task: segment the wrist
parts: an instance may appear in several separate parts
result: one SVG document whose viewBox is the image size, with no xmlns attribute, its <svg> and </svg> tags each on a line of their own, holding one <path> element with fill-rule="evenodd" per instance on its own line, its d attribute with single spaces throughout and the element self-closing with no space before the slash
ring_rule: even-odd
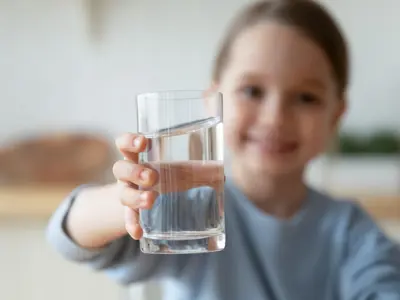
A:
<svg viewBox="0 0 400 300">
<path fill-rule="evenodd" d="M 65 228 L 71 238 L 84 248 L 100 248 L 125 235 L 126 235 L 123 206 L 120 202 L 117 184 L 104 185 L 106 186 L 89 187 L 83 190 L 77 195 L 68 215 Z"/>
</svg>

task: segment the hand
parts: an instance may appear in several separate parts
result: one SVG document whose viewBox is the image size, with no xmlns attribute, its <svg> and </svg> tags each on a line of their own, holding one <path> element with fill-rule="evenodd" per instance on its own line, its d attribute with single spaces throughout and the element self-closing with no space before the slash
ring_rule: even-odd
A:
<svg viewBox="0 0 400 300">
<path fill-rule="evenodd" d="M 113 167 L 113 172 L 115 177 L 119 182 L 120 188 L 120 201 L 125 207 L 125 226 L 128 233 L 133 239 L 139 240 L 143 233 L 139 220 L 139 209 L 150 209 L 157 197 L 157 192 L 149 190 L 144 191 L 140 189 L 149 189 L 158 182 L 158 173 L 153 169 L 138 164 L 138 154 L 146 149 L 147 141 L 145 137 L 135 134 L 126 134 L 116 139 L 116 146 L 125 158 L 125 160 L 121 160 L 116 162 Z"/>
<path fill-rule="evenodd" d="M 138 164 L 138 154 L 146 149 L 147 141 L 145 137 L 133 134 L 125 134 L 116 140 L 117 147 L 125 158 L 115 163 L 113 169 L 114 175 L 119 182 L 120 188 L 120 193 L 119 198 L 125 207 L 125 228 L 130 236 L 137 240 L 141 238 L 143 233 L 139 220 L 139 209 L 151 209 L 159 194 L 164 194 L 172 192 L 184 192 L 196 188 L 207 186 L 213 188 L 219 193 L 224 186 L 222 182 L 226 179 L 223 174 L 224 171 L 222 162 L 206 161 L 199 160 L 187 162 L 183 161 L 172 162 L 154 161 L 145 164 L 147 165 Z"/>
</svg>

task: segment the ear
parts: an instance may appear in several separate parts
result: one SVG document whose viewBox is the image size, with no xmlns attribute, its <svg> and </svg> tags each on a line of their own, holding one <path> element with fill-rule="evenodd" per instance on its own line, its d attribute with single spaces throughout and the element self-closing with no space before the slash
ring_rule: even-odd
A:
<svg viewBox="0 0 400 300">
<path fill-rule="evenodd" d="M 347 111 L 348 104 L 347 97 L 348 96 L 344 95 L 336 101 L 338 101 L 337 108 L 336 106 L 335 111 L 336 109 L 333 121 L 333 128 L 335 132 L 338 128 L 342 119 Z"/>
<path fill-rule="evenodd" d="M 206 111 L 210 116 L 214 116 L 218 115 L 220 110 L 218 106 L 219 106 L 219 102 L 217 98 L 217 94 L 219 91 L 219 86 L 216 82 L 212 82 L 208 89 L 205 90 L 203 96 L 204 103 Z"/>
<path fill-rule="evenodd" d="M 343 117 L 347 111 L 347 97 L 343 97 L 338 99 L 333 100 L 337 101 L 337 105 L 335 108 L 335 113 L 332 120 L 331 133 L 331 135 L 328 142 L 327 149 L 329 152 L 334 151 L 332 152 L 336 152 L 338 140 L 340 123 L 343 118 Z"/>
<path fill-rule="evenodd" d="M 209 95 L 211 95 L 217 92 L 218 92 L 219 88 L 219 84 L 215 82 L 212 82 L 208 88 L 204 91 L 204 98 L 207 99 Z"/>
</svg>

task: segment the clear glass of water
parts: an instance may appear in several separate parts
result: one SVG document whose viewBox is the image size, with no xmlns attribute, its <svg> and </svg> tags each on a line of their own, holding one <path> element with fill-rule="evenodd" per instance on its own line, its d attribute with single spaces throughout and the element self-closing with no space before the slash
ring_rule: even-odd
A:
<svg viewBox="0 0 400 300">
<path fill-rule="evenodd" d="M 138 132 L 147 138 L 147 149 L 139 155 L 139 162 L 159 172 L 157 184 L 151 188 L 159 194 L 151 209 L 141 209 L 140 214 L 140 220 L 143 231 L 143 236 L 140 242 L 141 252 L 156 254 L 178 254 L 203 253 L 219 251 L 225 249 L 224 190 L 223 143 L 222 94 L 199 91 L 167 91 L 142 94 L 137 96 L 137 108 Z"/>
</svg>

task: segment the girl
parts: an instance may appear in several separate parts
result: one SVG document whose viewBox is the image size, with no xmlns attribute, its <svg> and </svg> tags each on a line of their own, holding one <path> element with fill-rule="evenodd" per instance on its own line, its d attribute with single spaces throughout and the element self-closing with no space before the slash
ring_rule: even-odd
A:
<svg viewBox="0 0 400 300">
<path fill-rule="evenodd" d="M 323 151 L 331 139 L 346 108 L 346 92 L 348 81 L 348 55 L 344 38 L 334 21 L 320 5 L 310 0 L 259 1 L 243 10 L 234 21 L 225 38 L 215 63 L 212 88 L 224 94 L 224 129 L 227 144 L 232 154 L 232 178 L 227 180 L 225 192 L 227 245 L 224 251 L 210 254 L 188 255 L 145 255 L 140 252 L 137 240 L 141 237 L 142 231 L 138 223 L 138 208 L 150 208 L 155 198 L 151 193 L 141 193 L 132 186 L 151 186 L 157 180 L 157 174 L 137 164 L 138 153 L 144 150 L 147 141 L 141 135 L 127 134 L 117 139 L 116 143 L 120 151 L 128 160 L 117 162 L 113 168 L 116 179 L 128 183 L 119 194 L 117 184 L 100 187 L 82 187 L 73 192 L 52 217 L 48 229 L 48 240 L 68 259 L 88 264 L 98 270 L 102 270 L 123 284 L 159 278 L 164 285 L 165 299 L 216 299 L 242 300 L 333 299 L 353 300 L 380 299 L 400 299 L 400 252 L 398 247 L 388 239 L 361 208 L 352 202 L 336 200 L 307 186 L 303 178 L 305 168 L 310 161 Z M 123 219 L 124 207 L 128 209 Z"/>
</svg>

